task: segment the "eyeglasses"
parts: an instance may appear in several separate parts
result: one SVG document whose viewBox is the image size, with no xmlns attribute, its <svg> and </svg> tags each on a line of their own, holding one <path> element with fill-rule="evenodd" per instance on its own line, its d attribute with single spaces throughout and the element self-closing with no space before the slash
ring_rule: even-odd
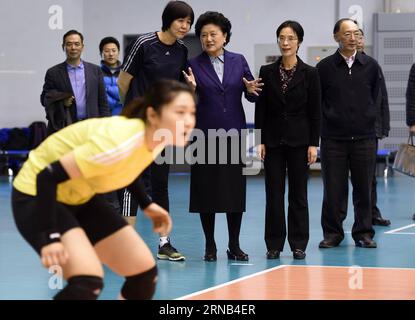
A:
<svg viewBox="0 0 415 320">
<path fill-rule="evenodd" d="M 352 34 L 356 39 L 358 39 L 362 38 L 362 36 L 360 32 L 361 31 L 357 31 L 355 32 L 345 32 L 343 35 L 344 37 L 349 39 L 352 38 Z"/>
<path fill-rule="evenodd" d="M 288 43 L 292 43 L 298 40 L 297 38 L 293 37 L 286 37 L 288 38 L 282 37 L 278 37 L 277 39 L 278 43 L 284 43 L 286 40 Z"/>
</svg>

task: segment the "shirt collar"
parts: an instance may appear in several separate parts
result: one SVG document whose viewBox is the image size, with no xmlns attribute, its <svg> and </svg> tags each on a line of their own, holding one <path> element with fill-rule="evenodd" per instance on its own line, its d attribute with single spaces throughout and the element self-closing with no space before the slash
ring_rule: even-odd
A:
<svg viewBox="0 0 415 320">
<path fill-rule="evenodd" d="M 220 54 L 219 56 L 215 57 L 213 57 L 209 56 L 211 63 L 213 63 L 218 60 L 223 63 L 224 63 L 224 54 Z"/>
<path fill-rule="evenodd" d="M 356 57 L 357 51 L 356 49 L 354 53 L 352 56 L 348 57 L 344 56 L 339 50 L 340 55 L 343 57 L 347 64 L 350 63 L 354 62 Z"/>
<path fill-rule="evenodd" d="M 83 70 L 84 68 L 84 64 L 82 60 L 81 60 L 80 64 L 78 66 L 74 66 L 68 63 L 67 64 L 67 69 L 70 70 L 74 70 L 78 69 Z"/>
</svg>

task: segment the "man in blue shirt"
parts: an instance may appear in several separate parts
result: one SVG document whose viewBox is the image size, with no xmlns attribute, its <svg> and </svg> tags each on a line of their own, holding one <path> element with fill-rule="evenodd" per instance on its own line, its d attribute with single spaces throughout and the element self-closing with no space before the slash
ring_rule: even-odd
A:
<svg viewBox="0 0 415 320">
<path fill-rule="evenodd" d="M 49 120 L 48 125 L 48 133 L 50 134 L 74 122 L 88 118 L 106 116 L 110 115 L 102 74 L 100 67 L 82 60 L 81 56 L 84 46 L 82 34 L 75 30 L 69 30 L 63 37 L 62 48 L 66 54 L 66 61 L 51 68 L 46 72 L 44 84 L 40 99 L 42 104 L 46 110 L 46 118 Z"/>
</svg>

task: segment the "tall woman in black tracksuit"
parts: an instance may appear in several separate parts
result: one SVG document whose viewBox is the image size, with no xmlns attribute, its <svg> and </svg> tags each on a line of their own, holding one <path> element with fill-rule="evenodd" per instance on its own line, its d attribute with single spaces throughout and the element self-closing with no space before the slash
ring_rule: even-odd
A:
<svg viewBox="0 0 415 320">
<path fill-rule="evenodd" d="M 286 172 L 288 172 L 289 193 L 288 220 L 288 240 L 295 259 L 304 259 L 309 236 L 309 225 L 307 191 L 308 166 L 316 161 L 319 142 L 320 120 L 320 90 L 318 74 L 316 69 L 304 63 L 296 54 L 303 40 L 304 32 L 300 24 L 294 21 L 286 21 L 279 26 L 276 33 L 279 47 L 282 57 L 272 64 L 261 67 L 259 76 L 264 82 L 263 91 L 256 105 L 255 116 L 255 127 L 262 130 L 262 143 L 258 149 L 259 155 L 264 161 L 265 173 L 266 197 L 265 239 L 268 259 L 277 259 L 283 249 L 287 232 L 286 229 L 284 201 Z"/>
</svg>

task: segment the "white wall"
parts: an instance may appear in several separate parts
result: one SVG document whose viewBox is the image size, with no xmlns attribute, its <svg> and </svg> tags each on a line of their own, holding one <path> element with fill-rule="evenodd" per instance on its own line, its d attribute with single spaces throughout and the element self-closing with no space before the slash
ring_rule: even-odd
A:
<svg viewBox="0 0 415 320">
<path fill-rule="evenodd" d="M 0 127 L 13 126 L 26 126 L 34 120 L 44 120 L 44 110 L 39 101 L 45 72 L 51 66 L 64 60 L 65 56 L 60 47 L 62 35 L 69 29 L 77 29 L 85 34 L 85 49 L 83 58 L 88 61 L 98 63 L 100 59 L 98 49 L 99 41 L 105 36 L 112 35 L 122 41 L 124 34 L 133 34 L 159 30 L 161 26 L 161 14 L 167 0 L 25 0 L 2 0 L 0 4 L 0 38 L 2 42 L 0 49 Z M 308 46 L 333 46 L 332 31 L 335 21 L 353 3 L 357 3 L 365 9 L 365 17 L 371 17 L 374 10 L 380 10 L 384 0 L 254 0 L 187 0 L 195 12 L 196 18 L 202 13 L 208 10 L 215 10 L 224 13 L 232 22 L 232 38 L 228 49 L 245 55 L 253 73 L 255 73 L 254 44 L 275 43 L 275 30 L 282 21 L 289 19 L 297 20 L 303 25 L 305 32 L 304 41 L 299 53 L 302 58 L 306 60 Z M 48 23 L 50 16 L 47 9 L 54 4 L 62 5 L 63 11 L 63 30 L 50 30 Z M 248 122 L 253 120 L 253 104 L 245 103 Z M 366 29 L 366 33 L 371 33 L 371 29 Z"/>
<path fill-rule="evenodd" d="M 0 52 L 0 127 L 27 126 L 33 121 L 45 119 L 44 109 L 41 105 L 39 99 L 42 88 L 45 71 L 53 65 L 64 60 L 65 56 L 61 50 L 62 36 L 68 29 L 73 27 L 83 30 L 83 0 L 14 0 L 1 0 L 0 5 L 0 37 L 1 41 Z M 60 5 L 63 10 L 63 30 L 50 30 L 49 25 L 49 7 L 53 5 Z"/>
<path fill-rule="evenodd" d="M 386 7 L 387 12 L 392 13 L 404 13 L 415 12 L 415 1 L 411 0 L 386 0 Z"/>
</svg>

